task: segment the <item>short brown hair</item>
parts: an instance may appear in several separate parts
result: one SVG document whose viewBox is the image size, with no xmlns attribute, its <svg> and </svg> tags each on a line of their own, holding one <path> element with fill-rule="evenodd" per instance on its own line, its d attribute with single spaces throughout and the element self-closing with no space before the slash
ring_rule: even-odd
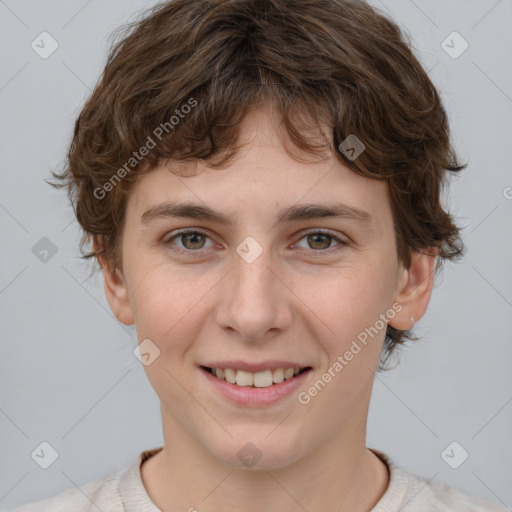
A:
<svg viewBox="0 0 512 512">
<path fill-rule="evenodd" d="M 238 152 L 239 125 L 251 107 L 267 103 L 276 107 L 282 116 L 282 126 L 292 141 L 308 153 L 322 155 L 328 147 L 339 161 L 360 175 L 388 182 L 399 260 L 409 268 L 412 252 L 436 247 L 439 255 L 436 272 L 444 259 L 457 260 L 465 250 L 452 216 L 442 208 L 441 195 L 448 173 L 462 170 L 451 147 L 447 116 L 435 87 L 413 53 L 411 41 L 391 19 L 362 0 L 170 0 L 147 10 L 141 18 L 115 31 L 120 39 L 112 46 L 102 76 L 77 119 L 64 170 L 54 174 L 55 186 L 66 187 L 83 233 L 81 248 L 84 259 L 98 255 L 83 249 L 93 239 L 100 240 L 106 262 L 121 269 L 120 239 L 124 221 L 126 198 L 138 177 L 148 172 L 165 159 L 181 161 L 204 160 L 211 168 L 221 168 Z M 411 332 L 387 327 L 385 346 L 386 356 L 407 339 L 416 339 Z M 366 146 L 362 154 L 353 161 L 337 148 L 350 135 L 354 135 Z M 308 129 L 322 124 L 329 127 L 329 140 L 315 144 Z M 146 146 L 143 159 L 137 150 Z"/>
</svg>

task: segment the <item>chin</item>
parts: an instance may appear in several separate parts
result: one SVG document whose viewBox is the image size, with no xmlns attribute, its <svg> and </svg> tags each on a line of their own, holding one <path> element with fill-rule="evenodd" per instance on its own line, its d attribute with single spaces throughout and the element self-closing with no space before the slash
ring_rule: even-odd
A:
<svg viewBox="0 0 512 512">
<path fill-rule="evenodd" d="M 276 435 L 272 440 L 272 434 L 266 439 L 264 438 L 271 430 L 265 430 L 265 434 L 241 436 L 229 440 L 229 446 L 219 450 L 219 445 L 213 446 L 211 452 L 213 456 L 226 465 L 239 469 L 245 469 L 254 471 L 261 470 L 272 470 L 284 468 L 292 464 L 301 457 L 301 452 L 299 448 L 303 449 L 300 442 L 294 442 L 290 436 Z"/>
</svg>

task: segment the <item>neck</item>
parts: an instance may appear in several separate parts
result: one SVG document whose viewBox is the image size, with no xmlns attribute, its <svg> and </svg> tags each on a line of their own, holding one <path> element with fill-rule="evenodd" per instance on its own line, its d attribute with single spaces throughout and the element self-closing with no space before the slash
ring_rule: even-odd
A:
<svg viewBox="0 0 512 512">
<path fill-rule="evenodd" d="M 264 509 L 270 512 L 290 512 L 300 510 L 311 512 L 343 511 L 368 512 L 375 506 L 387 489 L 389 482 L 388 466 L 365 447 L 365 436 L 340 436 L 325 443 L 306 456 L 285 467 L 274 469 L 243 469 L 235 468 L 213 457 L 185 432 L 174 425 L 166 430 L 164 449 L 152 457 L 142 466 L 141 473 L 145 487 L 153 502 L 162 510 L 197 510 L 202 512 L 233 511 L 255 512 Z"/>
</svg>

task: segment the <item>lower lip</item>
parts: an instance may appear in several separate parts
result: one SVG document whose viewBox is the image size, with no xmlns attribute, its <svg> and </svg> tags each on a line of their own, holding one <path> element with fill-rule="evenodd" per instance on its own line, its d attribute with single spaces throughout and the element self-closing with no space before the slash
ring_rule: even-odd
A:
<svg viewBox="0 0 512 512">
<path fill-rule="evenodd" d="M 305 371 L 288 380 L 262 388 L 246 386 L 239 386 L 220 379 L 212 375 L 209 371 L 199 368 L 200 371 L 221 395 L 238 405 L 249 406 L 267 405 L 275 403 L 297 390 L 309 375 L 311 371 L 311 369 Z"/>
</svg>

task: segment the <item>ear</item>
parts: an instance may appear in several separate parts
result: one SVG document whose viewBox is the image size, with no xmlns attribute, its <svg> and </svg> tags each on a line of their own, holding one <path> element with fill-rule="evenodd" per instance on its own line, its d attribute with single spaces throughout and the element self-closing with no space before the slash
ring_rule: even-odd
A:
<svg viewBox="0 0 512 512">
<path fill-rule="evenodd" d="M 412 328 L 422 317 L 427 309 L 434 283 L 435 271 L 435 266 L 437 255 L 437 248 L 433 248 L 423 253 L 413 252 L 411 266 L 407 269 L 401 266 L 397 289 L 395 296 L 395 301 L 401 304 L 402 308 L 388 324 L 399 330 L 407 330 Z"/>
<path fill-rule="evenodd" d="M 104 288 L 108 303 L 115 317 L 122 323 L 126 325 L 132 325 L 134 322 L 134 317 L 130 302 L 126 285 L 122 272 L 116 268 L 112 268 L 103 255 L 97 253 L 102 251 L 103 247 L 99 240 L 95 237 L 93 241 L 93 249 L 96 254 L 97 259 L 101 267 L 104 279 Z"/>
</svg>

